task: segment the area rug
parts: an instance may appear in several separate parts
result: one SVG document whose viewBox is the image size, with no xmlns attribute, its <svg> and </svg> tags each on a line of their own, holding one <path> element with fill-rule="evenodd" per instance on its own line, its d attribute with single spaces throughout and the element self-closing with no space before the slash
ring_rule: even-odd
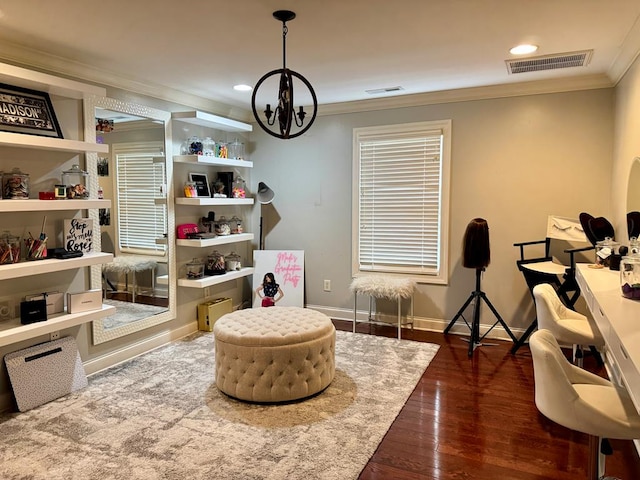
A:
<svg viewBox="0 0 640 480">
<path fill-rule="evenodd" d="M 128 302 L 110 299 L 104 299 L 103 302 L 116 307 L 116 314 L 103 318 L 103 324 L 105 330 L 116 328 L 144 318 L 158 314 L 162 312 L 167 311 L 167 307 Z"/>
<path fill-rule="evenodd" d="M 286 480 L 309 479 L 344 480 L 357 478 L 437 351 L 437 345 L 338 331 L 336 343 L 336 376 L 330 386 L 319 394 L 303 401 L 278 405 L 249 404 L 229 398 L 216 389 L 214 374 L 213 334 L 200 332 L 92 376 L 87 388 L 27 412 L 0 416 L 0 477 L 4 480 L 133 480 Z"/>
</svg>

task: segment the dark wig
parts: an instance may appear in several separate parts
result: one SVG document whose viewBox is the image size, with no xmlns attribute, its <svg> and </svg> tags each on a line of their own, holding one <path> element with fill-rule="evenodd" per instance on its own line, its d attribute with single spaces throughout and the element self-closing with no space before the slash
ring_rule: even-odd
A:
<svg viewBox="0 0 640 480">
<path fill-rule="evenodd" d="M 490 255 L 489 232 L 487 221 L 481 218 L 474 218 L 467 226 L 463 241 L 463 250 L 462 261 L 464 267 L 469 268 L 483 269 L 489 265 L 490 261 Z"/>
</svg>

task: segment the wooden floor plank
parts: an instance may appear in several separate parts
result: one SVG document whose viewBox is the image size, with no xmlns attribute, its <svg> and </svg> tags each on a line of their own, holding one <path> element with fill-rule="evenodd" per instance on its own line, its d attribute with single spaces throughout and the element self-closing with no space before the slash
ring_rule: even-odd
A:
<svg viewBox="0 0 640 480">
<path fill-rule="evenodd" d="M 534 401 L 533 365 L 528 347 L 524 346 L 514 355 L 510 353 L 512 342 L 491 341 L 499 345 L 478 347 L 472 357 L 468 358 L 468 345 L 460 336 L 406 329 L 402 334 L 403 339 L 437 344 L 441 347 L 372 457 L 360 475 L 359 480 L 584 480 L 587 474 L 588 436 L 567 429 L 548 420 L 537 411 Z M 640 460 L 632 442 L 613 440 L 614 455 L 607 457 L 607 474 L 630 480 L 640 479 Z M 393 337 L 397 334 L 396 328 L 358 323 L 358 332 Z M 588 356 L 585 360 L 585 368 L 603 376 L 607 374 Z M 351 331 L 351 322 L 334 320 L 337 329 Z"/>
</svg>

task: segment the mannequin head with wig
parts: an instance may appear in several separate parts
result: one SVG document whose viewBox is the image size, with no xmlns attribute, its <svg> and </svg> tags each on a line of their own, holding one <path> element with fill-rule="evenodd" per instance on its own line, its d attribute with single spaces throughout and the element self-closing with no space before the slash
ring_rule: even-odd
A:
<svg viewBox="0 0 640 480">
<path fill-rule="evenodd" d="M 467 225 L 463 241 L 463 249 L 462 262 L 463 266 L 467 268 L 484 269 L 490 264 L 490 255 L 489 232 L 487 221 L 481 218 L 475 218 Z"/>
</svg>

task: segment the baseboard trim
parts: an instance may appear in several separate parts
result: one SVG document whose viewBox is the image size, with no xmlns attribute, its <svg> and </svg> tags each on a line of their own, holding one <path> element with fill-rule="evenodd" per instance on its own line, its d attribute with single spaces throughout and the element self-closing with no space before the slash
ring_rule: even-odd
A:
<svg viewBox="0 0 640 480">
<path fill-rule="evenodd" d="M 308 304 L 306 307 L 323 313 L 333 319 L 352 322 L 354 313 L 353 309 L 347 309 Z M 443 332 L 448 325 L 450 320 L 421 317 L 414 317 L 414 328 L 420 330 L 439 332 Z M 491 325 L 480 324 L 480 335 L 483 336 L 491 329 L 486 338 L 511 341 L 511 338 L 501 325 L 496 325 L 493 329 Z M 461 318 L 449 331 L 449 333 L 459 335 L 470 335 L 470 330 Z M 397 317 L 390 315 L 378 315 L 378 320 L 393 326 L 397 324 Z M 360 310 L 356 312 L 356 317 L 358 322 L 367 322 L 368 316 L 368 310 Z M 520 328 L 514 328 L 510 327 L 511 332 L 518 338 L 527 330 Z"/>
<path fill-rule="evenodd" d="M 163 332 L 135 343 L 83 363 L 87 375 L 91 375 L 124 362 L 186 336 L 197 331 L 197 322 L 193 322 L 176 329 Z"/>
</svg>

